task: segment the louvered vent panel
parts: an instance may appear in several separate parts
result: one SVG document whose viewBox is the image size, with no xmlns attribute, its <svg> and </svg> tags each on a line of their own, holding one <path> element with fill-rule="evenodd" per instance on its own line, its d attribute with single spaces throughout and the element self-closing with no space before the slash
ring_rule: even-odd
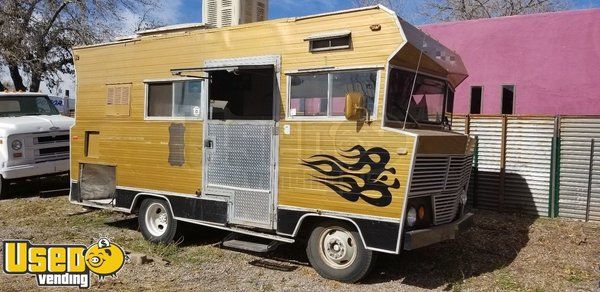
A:
<svg viewBox="0 0 600 292">
<path fill-rule="evenodd" d="M 466 190 L 470 180 L 473 156 L 459 156 L 417 156 L 413 171 L 413 176 L 411 182 L 411 190 L 409 196 L 413 197 L 420 196 L 431 195 L 434 209 L 434 224 L 437 225 L 449 223 L 456 217 L 459 208 L 460 196 Z"/>
<path fill-rule="evenodd" d="M 106 110 L 106 116 L 129 116 L 130 112 L 130 104 L 131 88 L 131 84 L 115 84 L 111 85 L 107 85 Z"/>
<path fill-rule="evenodd" d="M 424 194 L 436 191 L 441 191 L 444 187 L 449 160 L 448 157 L 440 157 L 418 156 L 415 165 L 413 172 L 413 176 L 411 184 L 411 195 L 415 195 Z"/>
<path fill-rule="evenodd" d="M 116 87 L 110 86 L 108 88 L 106 104 L 108 105 L 112 105 L 114 104 L 115 88 Z"/>
<path fill-rule="evenodd" d="M 232 9 L 223 9 L 222 11 L 221 20 L 222 24 L 221 25 L 225 27 L 226 26 L 231 26 L 232 24 Z"/>
<path fill-rule="evenodd" d="M 266 6 L 267 4 L 262 2 L 258 2 L 257 4 L 256 11 L 256 17 L 255 21 L 263 21 L 267 19 L 266 12 Z"/>
<path fill-rule="evenodd" d="M 204 9 L 208 10 L 207 11 L 205 15 L 207 19 L 205 20 L 209 25 L 213 26 L 217 26 L 218 22 L 217 15 L 218 8 L 217 5 L 217 0 L 205 0 L 205 5 Z"/>
</svg>

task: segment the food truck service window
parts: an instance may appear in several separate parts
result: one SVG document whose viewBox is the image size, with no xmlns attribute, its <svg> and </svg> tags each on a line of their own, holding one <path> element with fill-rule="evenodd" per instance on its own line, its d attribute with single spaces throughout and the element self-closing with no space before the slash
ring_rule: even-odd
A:
<svg viewBox="0 0 600 292">
<path fill-rule="evenodd" d="M 147 91 L 146 102 L 146 118 L 151 119 L 202 119 L 201 101 L 203 85 L 203 80 L 175 80 L 170 81 L 146 82 Z"/>
<path fill-rule="evenodd" d="M 357 93 L 362 94 L 366 99 L 367 103 L 367 107 L 372 117 L 374 111 L 378 77 L 377 70 L 357 70 L 355 71 L 347 71 L 323 73 L 312 73 L 294 74 L 290 76 L 290 86 L 288 116 L 292 118 L 298 118 L 302 117 L 307 118 L 344 118 L 346 95 L 353 93 Z"/>
</svg>

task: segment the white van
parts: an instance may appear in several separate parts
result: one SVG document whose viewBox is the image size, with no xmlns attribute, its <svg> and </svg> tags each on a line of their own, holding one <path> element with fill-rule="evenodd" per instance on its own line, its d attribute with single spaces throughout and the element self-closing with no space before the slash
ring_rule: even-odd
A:
<svg viewBox="0 0 600 292">
<path fill-rule="evenodd" d="M 74 122 L 72 118 L 61 115 L 47 95 L 38 93 L 12 93 L 2 92 L 0 96 L 0 198 L 7 194 L 8 181 L 37 176 L 69 172 L 69 167 L 70 140 L 69 131 Z"/>
</svg>

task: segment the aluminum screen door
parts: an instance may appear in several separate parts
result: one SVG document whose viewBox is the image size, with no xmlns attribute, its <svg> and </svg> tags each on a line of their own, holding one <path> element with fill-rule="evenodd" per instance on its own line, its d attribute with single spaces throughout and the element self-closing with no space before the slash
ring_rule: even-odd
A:
<svg viewBox="0 0 600 292">
<path fill-rule="evenodd" d="M 230 203 L 229 212 L 229 223 L 266 228 L 272 228 L 274 215 L 274 177 L 275 121 L 220 121 L 210 120 L 206 122 L 205 135 L 205 168 L 204 175 L 205 190 L 208 195 L 226 196 Z"/>
</svg>

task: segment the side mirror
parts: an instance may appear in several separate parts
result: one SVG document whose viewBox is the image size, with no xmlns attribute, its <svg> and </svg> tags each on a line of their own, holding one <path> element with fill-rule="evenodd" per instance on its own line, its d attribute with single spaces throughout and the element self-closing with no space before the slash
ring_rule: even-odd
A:
<svg viewBox="0 0 600 292">
<path fill-rule="evenodd" d="M 349 92 L 346 96 L 345 112 L 345 116 L 347 120 L 354 121 L 361 121 L 365 119 L 369 120 L 369 113 L 366 107 L 366 100 L 363 94 L 359 92 Z"/>
</svg>

